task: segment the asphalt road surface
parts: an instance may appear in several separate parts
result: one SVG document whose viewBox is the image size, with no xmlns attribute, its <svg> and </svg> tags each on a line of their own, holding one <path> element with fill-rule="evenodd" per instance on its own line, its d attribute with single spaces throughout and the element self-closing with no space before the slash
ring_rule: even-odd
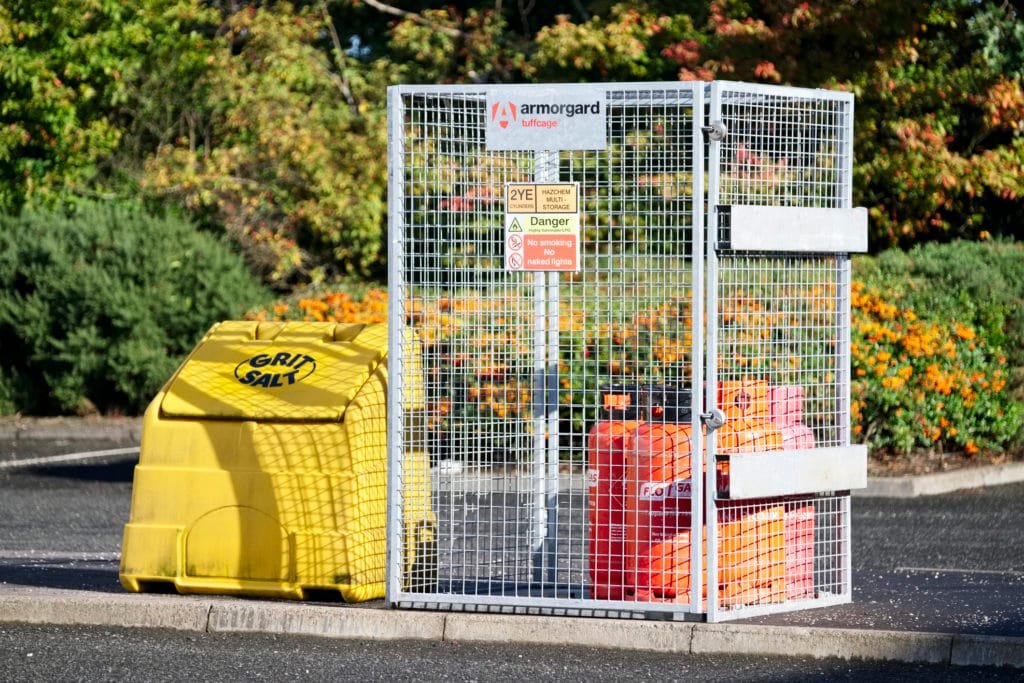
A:
<svg viewBox="0 0 1024 683">
<path fill-rule="evenodd" d="M 825 659 L 742 656 L 673 655 L 587 648 L 462 644 L 413 641 L 374 642 L 251 634 L 200 634 L 158 630 L 0 625 L 0 679 L 19 681 L 81 681 L 134 680 L 157 681 L 296 681 L 325 680 L 348 681 L 400 680 L 503 681 L 621 681 L 625 680 L 774 681 L 1020 681 L 1020 671 L 1004 668 L 955 667 Z"/>
<path fill-rule="evenodd" d="M 646 678 L 678 679 L 699 675 L 714 680 L 886 679 L 979 680 L 1019 679 L 1020 672 L 815 660 L 778 660 L 755 657 L 687 657 L 579 649 L 403 643 L 370 643 L 249 635 L 187 634 L 139 630 L 56 628 L 0 625 L 0 680 L 36 680 L 185 679 L 195 675 L 211 680 L 327 678 L 491 680 L 534 677 L 548 680 Z M 892 629 L 1024 636 L 1024 483 L 920 499 L 854 499 L 854 604 L 747 620 L 762 623 Z M 116 592 L 121 532 L 129 511 L 133 455 L 0 470 L 0 583 Z M 19 459 L 122 445 L 73 443 L 0 444 L 0 463 Z M 69 661 L 83 670 L 65 668 Z"/>
</svg>

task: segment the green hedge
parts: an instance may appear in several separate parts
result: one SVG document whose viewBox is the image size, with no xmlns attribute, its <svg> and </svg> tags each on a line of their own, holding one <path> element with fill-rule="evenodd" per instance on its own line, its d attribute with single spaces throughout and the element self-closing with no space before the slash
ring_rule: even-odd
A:
<svg viewBox="0 0 1024 683">
<path fill-rule="evenodd" d="M 138 414 L 212 322 L 238 316 L 250 307 L 268 302 L 269 294 L 244 267 L 241 258 L 223 241 L 201 232 L 180 218 L 151 216 L 141 206 L 83 201 L 57 210 L 24 211 L 20 216 L 0 216 L 0 414 L 20 413 L 37 415 L 100 412 Z"/>
</svg>

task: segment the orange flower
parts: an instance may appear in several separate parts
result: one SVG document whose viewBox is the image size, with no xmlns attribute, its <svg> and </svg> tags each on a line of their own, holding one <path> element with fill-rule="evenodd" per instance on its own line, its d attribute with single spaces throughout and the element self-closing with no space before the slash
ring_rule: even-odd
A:
<svg viewBox="0 0 1024 683">
<path fill-rule="evenodd" d="M 955 327 L 956 335 L 962 339 L 967 340 L 972 340 L 977 336 L 971 327 L 956 322 Z"/>
</svg>

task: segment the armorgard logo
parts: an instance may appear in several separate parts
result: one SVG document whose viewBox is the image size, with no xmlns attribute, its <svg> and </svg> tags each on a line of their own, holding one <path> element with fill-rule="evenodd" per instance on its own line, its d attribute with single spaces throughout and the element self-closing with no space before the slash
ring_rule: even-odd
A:
<svg viewBox="0 0 1024 683">
<path fill-rule="evenodd" d="M 528 87 L 520 88 L 493 88 L 487 95 L 486 146 L 488 150 L 557 150 L 606 149 L 606 117 L 605 94 L 603 90 L 592 86 L 575 86 L 567 88 Z"/>
<path fill-rule="evenodd" d="M 510 124 L 516 121 L 517 117 L 517 106 L 511 102 L 495 102 L 491 107 L 490 119 L 495 122 L 503 129 L 506 129 Z"/>
<path fill-rule="evenodd" d="M 525 103 L 518 105 L 513 101 L 494 103 L 491 107 L 490 119 L 497 123 L 500 128 L 505 129 L 518 122 L 522 128 L 541 128 L 552 129 L 557 127 L 564 121 L 560 119 L 570 119 L 576 116 L 589 115 L 598 116 L 601 112 L 601 101 L 574 104 L 566 103 L 541 103 L 533 104 Z"/>
<path fill-rule="evenodd" d="M 273 354 L 261 353 L 244 360 L 235 367 L 234 374 L 238 382 L 245 385 L 266 388 L 290 386 L 307 378 L 316 371 L 317 363 L 314 357 L 304 353 L 283 351 Z"/>
</svg>

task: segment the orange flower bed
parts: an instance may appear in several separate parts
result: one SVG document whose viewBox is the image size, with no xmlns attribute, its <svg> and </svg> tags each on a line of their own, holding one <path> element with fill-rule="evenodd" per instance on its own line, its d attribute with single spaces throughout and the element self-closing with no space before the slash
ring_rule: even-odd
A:
<svg viewBox="0 0 1024 683">
<path fill-rule="evenodd" d="M 953 450 L 974 454 L 983 449 L 1001 450 L 1021 427 L 1021 407 L 1005 392 L 1008 372 L 1006 357 L 986 343 L 972 327 L 957 321 L 927 322 L 919 319 L 916 313 L 885 300 L 884 294 L 853 282 L 853 342 L 851 348 L 853 379 L 851 390 L 854 433 L 869 444 L 882 449 L 903 452 L 918 448 L 940 451 Z"/>
<path fill-rule="evenodd" d="M 989 346 L 972 326 L 956 321 L 927 321 L 878 292 L 855 281 L 852 288 L 851 417 L 854 438 L 882 451 L 957 450 L 973 453 L 1006 445 L 1024 420 L 1021 407 L 1006 394 L 1007 374 L 1006 357 Z M 444 432 L 481 417 L 530 423 L 534 372 L 530 323 L 507 297 L 448 296 L 427 304 L 418 300 L 407 303 L 406 322 L 416 329 L 423 347 L 428 372 L 430 427 Z M 567 430 L 580 432 L 597 416 L 598 390 L 602 384 L 639 381 L 682 384 L 687 381 L 690 363 L 691 323 L 688 301 L 679 297 L 628 315 L 603 313 L 601 324 L 563 302 L 558 318 L 562 335 L 559 389 Z M 756 293 L 737 289 L 720 300 L 720 333 L 732 351 L 719 357 L 721 374 L 761 372 L 782 381 L 827 385 L 834 381 L 833 372 L 800 367 L 809 350 L 824 354 L 835 341 L 820 334 L 834 325 L 836 292 L 832 285 L 811 285 L 783 293 L 798 304 L 785 314 L 769 311 Z M 386 322 L 387 293 L 373 288 L 358 298 L 341 291 L 279 304 L 253 315 L 255 319 L 351 322 Z"/>
</svg>

